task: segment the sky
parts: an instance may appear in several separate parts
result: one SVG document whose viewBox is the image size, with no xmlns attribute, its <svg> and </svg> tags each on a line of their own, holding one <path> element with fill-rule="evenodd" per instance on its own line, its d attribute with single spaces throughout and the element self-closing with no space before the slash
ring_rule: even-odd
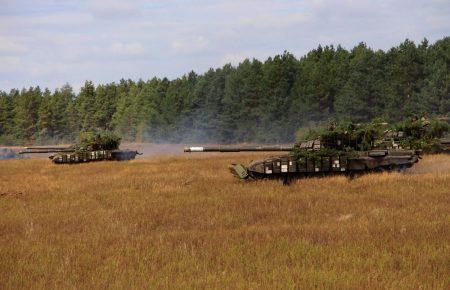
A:
<svg viewBox="0 0 450 290">
<path fill-rule="evenodd" d="M 338 44 L 350 49 L 362 41 L 374 49 L 388 49 L 399 44 L 407 38 L 420 43 L 425 37 L 432 43 L 450 34 L 450 0 L 343 0 L 339 1 L 327 0 L 295 1 L 235 0 L 168 0 L 164 1 L 144 0 L 0 0 L 0 90 L 8 91 L 12 88 L 20 88 L 34 86 L 47 87 L 53 90 L 69 82 L 77 91 L 87 79 L 97 84 L 118 81 L 122 78 L 136 80 L 157 77 L 177 78 L 193 70 L 201 74 L 212 67 L 216 68 L 228 63 L 236 65 L 247 57 L 263 60 L 287 50 L 299 58 L 319 45 Z"/>
</svg>

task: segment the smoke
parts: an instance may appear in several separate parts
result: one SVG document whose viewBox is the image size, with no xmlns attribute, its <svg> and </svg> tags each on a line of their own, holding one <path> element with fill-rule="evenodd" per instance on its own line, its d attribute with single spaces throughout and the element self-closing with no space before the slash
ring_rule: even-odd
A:
<svg viewBox="0 0 450 290">
<path fill-rule="evenodd" d="M 291 124 L 287 121 L 283 121 L 278 118 L 274 118 L 269 120 L 262 120 L 256 117 L 254 118 L 247 116 L 245 120 L 230 119 L 206 111 L 206 108 L 200 108 L 188 115 L 181 115 L 177 116 L 166 124 L 158 124 L 148 123 L 133 134 L 127 134 L 127 132 L 120 132 L 124 139 L 130 142 L 140 142 L 166 144 L 194 143 L 201 144 L 207 143 L 212 144 L 230 144 L 243 143 L 266 144 L 283 144 L 295 142 L 298 127 Z"/>
<path fill-rule="evenodd" d="M 13 150 L 9 148 L 0 148 L 0 160 L 11 159 L 20 159 L 24 158 L 23 156 L 18 154 Z"/>
</svg>

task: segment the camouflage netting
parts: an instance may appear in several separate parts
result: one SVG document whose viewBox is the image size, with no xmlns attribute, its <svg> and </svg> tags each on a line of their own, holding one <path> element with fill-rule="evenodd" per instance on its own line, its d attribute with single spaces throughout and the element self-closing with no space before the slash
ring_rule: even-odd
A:
<svg viewBox="0 0 450 290">
<path fill-rule="evenodd" d="M 394 130 L 401 131 L 405 134 L 400 140 L 401 146 L 405 148 L 418 149 L 426 151 L 434 151 L 439 149 L 440 140 L 444 135 L 450 131 L 450 126 L 447 122 L 437 119 L 427 119 L 423 118 L 419 120 L 407 120 L 399 123 L 394 126 Z"/>
<path fill-rule="evenodd" d="M 440 140 L 446 133 L 450 132 L 450 126 L 447 122 L 437 119 L 427 119 L 423 118 L 414 120 L 409 119 L 391 126 L 379 119 L 373 120 L 372 122 L 360 124 L 348 123 L 344 123 L 339 125 L 331 124 L 328 128 L 324 128 L 315 130 L 309 130 L 303 137 L 303 139 L 310 140 L 320 140 L 321 148 L 316 150 L 310 150 L 296 146 L 292 153 L 293 156 L 300 157 L 333 156 L 345 154 L 348 155 L 355 155 L 357 151 L 364 151 L 374 149 L 383 149 L 392 147 L 393 143 L 398 142 L 402 148 L 406 149 L 423 150 L 427 152 L 434 152 L 439 151 L 440 144 Z"/>
<path fill-rule="evenodd" d="M 75 151 L 80 152 L 102 150 L 114 150 L 119 148 L 121 140 L 121 138 L 115 134 L 111 132 L 107 131 L 97 131 L 95 132 L 84 132 L 80 134 L 78 142 L 74 146 Z"/>
<path fill-rule="evenodd" d="M 297 158 L 304 157 L 308 157 L 310 158 L 322 156 L 335 156 L 345 154 L 349 156 L 356 155 L 356 151 L 362 151 L 369 150 L 375 147 L 376 140 L 378 140 L 383 133 L 384 127 L 379 120 L 375 120 L 372 122 L 363 124 L 345 123 L 339 125 L 331 124 L 328 128 L 324 128 L 317 130 L 310 130 L 304 137 L 308 140 L 320 140 L 321 148 L 316 150 L 306 150 L 296 146 L 291 154 Z"/>
</svg>

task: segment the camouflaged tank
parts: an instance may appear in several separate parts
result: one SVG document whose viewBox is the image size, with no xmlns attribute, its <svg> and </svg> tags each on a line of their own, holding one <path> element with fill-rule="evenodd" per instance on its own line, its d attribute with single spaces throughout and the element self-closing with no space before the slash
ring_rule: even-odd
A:
<svg viewBox="0 0 450 290">
<path fill-rule="evenodd" d="M 334 125 L 324 131 L 317 134 L 313 140 L 299 142 L 292 146 L 272 146 L 238 147 L 221 146 L 213 147 L 186 147 L 184 152 L 228 152 L 255 151 L 259 152 L 268 151 L 284 151 L 289 153 L 284 155 L 271 157 L 253 161 L 247 166 L 240 164 L 232 164 L 229 169 L 234 175 L 242 179 L 282 178 L 286 182 L 292 178 L 341 174 L 345 174 L 351 177 L 360 173 L 382 171 L 403 171 L 418 162 L 419 158 L 418 152 L 414 150 L 408 150 L 386 146 L 378 147 L 379 130 L 371 124 L 370 126 L 350 126 L 338 128 Z"/>
<path fill-rule="evenodd" d="M 21 154 L 43 154 L 56 153 L 49 156 L 53 163 L 58 164 L 73 164 L 97 161 L 103 161 L 107 160 L 116 161 L 122 161 L 135 159 L 136 155 L 141 155 L 137 151 L 129 150 L 119 150 L 120 138 L 113 134 L 108 132 L 103 132 L 99 133 L 85 133 L 81 135 L 77 144 L 67 147 L 56 147 L 44 146 L 26 147 L 26 149 L 18 153 Z"/>
<path fill-rule="evenodd" d="M 253 161 L 247 166 L 240 164 L 233 164 L 229 167 L 231 172 L 236 176 L 242 179 L 280 178 L 286 181 L 291 178 L 300 177 L 332 175 L 337 174 L 345 174 L 351 177 L 359 173 L 382 171 L 403 171 L 412 166 L 419 161 L 419 156 L 414 150 L 394 149 L 378 149 L 363 151 L 327 153 L 325 152 L 321 153 L 321 148 L 320 140 L 316 140 L 297 144 L 303 149 L 296 149 L 295 146 L 269 147 L 189 147 L 185 148 L 185 152 L 225 152 L 256 151 L 260 152 L 267 151 L 288 151 L 291 153 L 280 156 L 270 157 Z M 306 154 L 299 156 L 293 152 L 296 150 L 305 150 Z"/>
</svg>

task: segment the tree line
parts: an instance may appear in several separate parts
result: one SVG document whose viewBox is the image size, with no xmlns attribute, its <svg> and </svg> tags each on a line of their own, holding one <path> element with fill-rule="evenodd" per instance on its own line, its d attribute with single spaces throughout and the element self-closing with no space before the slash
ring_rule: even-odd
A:
<svg viewBox="0 0 450 290">
<path fill-rule="evenodd" d="M 0 143 L 5 144 L 72 142 L 80 132 L 101 129 L 116 131 L 124 140 L 162 142 L 293 142 L 297 131 L 303 128 L 338 120 L 349 120 L 363 123 L 379 116 L 387 121 L 397 121 L 414 114 L 431 116 L 448 114 L 450 110 L 450 37 L 446 37 L 431 44 L 425 39 L 419 45 L 408 39 L 387 51 L 373 50 L 363 42 L 348 51 L 340 46 L 320 46 L 298 59 L 288 51 L 264 61 L 246 59 L 237 66 L 227 64 L 220 68 L 207 70 L 203 75 L 192 72 L 175 79 L 155 78 L 145 81 L 122 80 L 112 83 L 95 85 L 88 80 L 77 94 L 69 84 L 53 91 L 36 87 L 14 89 L 9 92 L 0 91 Z"/>
</svg>

